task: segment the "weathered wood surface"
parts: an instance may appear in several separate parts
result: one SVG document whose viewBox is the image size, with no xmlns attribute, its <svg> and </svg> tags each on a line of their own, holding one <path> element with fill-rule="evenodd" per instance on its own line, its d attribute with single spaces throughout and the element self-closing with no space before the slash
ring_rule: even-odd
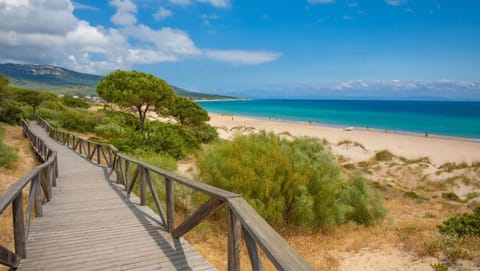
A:
<svg viewBox="0 0 480 271">
<path fill-rule="evenodd" d="M 52 189 L 52 200 L 43 206 L 43 216 L 35 218 L 31 226 L 27 242 L 27 258 L 22 260 L 18 270 L 186 270 L 215 270 L 208 262 L 183 239 L 175 239 L 160 226 L 161 219 L 148 207 L 139 205 L 139 199 L 133 195 L 127 200 L 123 187 L 116 184 L 115 174 L 108 168 L 99 166 L 84 159 L 70 149 L 53 141 L 37 124 L 31 124 L 32 130 L 43 139 L 58 152 L 59 172 L 57 187 Z"/>
</svg>

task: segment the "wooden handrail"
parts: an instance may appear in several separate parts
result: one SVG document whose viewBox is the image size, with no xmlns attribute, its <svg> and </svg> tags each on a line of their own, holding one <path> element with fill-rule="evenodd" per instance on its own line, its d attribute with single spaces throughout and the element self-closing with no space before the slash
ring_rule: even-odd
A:
<svg viewBox="0 0 480 271">
<path fill-rule="evenodd" d="M 181 237 L 209 216 L 224 207 L 228 209 L 228 271 L 240 271 L 240 253 L 242 235 L 245 240 L 252 270 L 263 270 L 258 251 L 259 246 L 278 270 L 314 270 L 241 196 L 240 195 L 199 182 L 193 181 L 158 168 L 120 153 L 113 145 L 97 143 L 71 134 L 67 132 L 57 130 L 41 118 L 37 116 L 37 122 L 57 141 L 71 148 L 82 156 L 91 161 L 100 164 L 105 164 L 116 172 L 118 184 L 123 184 L 129 196 L 138 181 L 140 188 L 140 205 L 147 205 L 147 187 L 148 187 L 161 220 L 162 226 L 176 238 Z M 175 184 L 183 185 L 195 191 L 201 192 L 210 198 L 180 224 L 175 222 Z M 166 213 L 163 208 L 154 186 L 152 174 L 162 177 L 165 188 L 165 199 Z M 101 153 L 104 159 L 99 158 Z M 131 173 L 130 168 L 135 168 Z"/>
<path fill-rule="evenodd" d="M 0 245 L 0 264 L 13 268 L 17 268 L 21 259 L 26 257 L 26 241 L 28 236 L 32 214 L 32 209 L 35 208 L 35 216 L 40 218 L 43 214 L 42 205 L 44 201 L 49 201 L 52 196 L 52 186 L 56 186 L 56 179 L 58 175 L 58 166 L 57 153 L 42 140 L 33 133 L 26 122 L 22 121 L 25 136 L 28 138 L 33 148 L 38 156 L 44 163 L 36 167 L 7 188 L 0 196 L 0 216 L 10 204 L 12 206 L 12 210 L 15 252 L 14 252 Z M 24 214 L 23 191 L 30 183 L 30 187 L 27 205 L 26 214 Z"/>
</svg>

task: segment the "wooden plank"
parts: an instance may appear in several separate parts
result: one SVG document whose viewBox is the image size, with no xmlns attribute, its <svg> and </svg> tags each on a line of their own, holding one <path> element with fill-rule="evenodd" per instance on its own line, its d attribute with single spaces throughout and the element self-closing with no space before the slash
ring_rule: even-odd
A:
<svg viewBox="0 0 480 271">
<path fill-rule="evenodd" d="M 204 220 L 206 218 L 225 205 L 225 202 L 220 200 L 216 198 L 210 198 L 207 202 L 200 206 L 193 214 L 188 217 L 176 228 L 172 232 L 172 237 L 178 238 L 182 236 Z"/>
<path fill-rule="evenodd" d="M 14 268 L 17 268 L 20 263 L 21 259 L 21 258 L 11 251 L 0 245 L 0 264 L 6 265 L 6 266 Z"/>
<path fill-rule="evenodd" d="M 129 197 L 133 189 L 138 176 L 141 173 L 139 172 L 143 172 L 143 171 L 140 166 L 137 165 L 136 169 L 135 169 L 133 177 L 129 186 L 127 190 L 127 197 Z"/>
<path fill-rule="evenodd" d="M 241 225 L 239 221 L 236 217 L 235 213 L 229 210 L 228 221 L 228 245 L 227 243 L 228 249 L 228 258 L 227 263 L 229 271 L 240 271 L 240 263 L 241 241 L 241 235 L 242 229 Z"/>
<path fill-rule="evenodd" d="M 144 172 L 145 178 L 148 184 L 156 207 L 159 215 L 163 223 L 163 225 L 166 225 L 166 222 L 164 212 L 159 199 L 158 195 L 154 186 L 152 180 L 150 173 L 148 170 L 144 170 Z"/>
</svg>

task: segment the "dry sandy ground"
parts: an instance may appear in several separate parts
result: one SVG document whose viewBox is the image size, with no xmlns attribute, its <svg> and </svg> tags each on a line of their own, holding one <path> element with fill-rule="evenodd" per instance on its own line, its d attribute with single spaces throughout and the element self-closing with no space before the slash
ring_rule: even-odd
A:
<svg viewBox="0 0 480 271">
<path fill-rule="evenodd" d="M 9 186 L 37 165 L 34 154 L 28 142 L 24 137 L 22 128 L 19 126 L 10 126 L 4 125 L 5 130 L 4 137 L 4 143 L 17 149 L 18 156 L 18 160 L 16 164 L 13 168 L 9 169 L 0 168 L 0 193 L 4 191 Z M 12 222 L 11 208 L 8 208 L 0 217 L 0 244 L 8 248 L 12 249 L 13 241 L 13 234 L 11 220 Z M 24 194 L 24 200 L 28 195 L 28 189 Z M 8 270 L 2 267 L 0 265 L 0 270 Z"/>
<path fill-rule="evenodd" d="M 428 156 L 434 164 L 438 166 L 447 162 L 465 162 L 480 161 L 480 141 L 471 141 L 463 139 L 447 138 L 432 136 L 396 134 L 391 132 L 386 133 L 372 130 L 358 130 L 346 131 L 341 128 L 322 126 L 314 124 L 289 122 L 273 120 L 257 119 L 249 117 L 214 114 L 210 113 L 210 125 L 220 128 L 219 133 L 221 137 L 226 138 L 230 137 L 240 130 L 264 130 L 279 133 L 287 132 L 294 136 L 305 136 L 323 138 L 334 144 L 344 140 L 349 140 L 361 143 L 367 150 L 368 155 L 380 150 L 387 149 L 396 154 L 411 159 L 419 158 L 424 156 Z M 362 160 L 366 154 L 349 152 L 348 155 L 354 156 L 355 160 Z"/>
</svg>

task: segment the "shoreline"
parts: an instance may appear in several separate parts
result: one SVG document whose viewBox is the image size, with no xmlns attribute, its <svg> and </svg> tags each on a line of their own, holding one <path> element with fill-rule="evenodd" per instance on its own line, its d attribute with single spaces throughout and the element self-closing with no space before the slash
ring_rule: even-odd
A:
<svg viewBox="0 0 480 271">
<path fill-rule="evenodd" d="M 334 145 L 343 140 L 348 140 L 361 143 L 370 153 L 368 154 L 374 155 L 374 152 L 386 149 L 397 155 L 412 159 L 416 159 L 427 156 L 431 159 L 434 164 L 441 165 L 447 162 L 469 162 L 480 161 L 480 139 L 457 137 L 432 134 L 428 134 L 428 137 L 421 133 L 408 132 L 387 130 L 387 134 L 383 129 L 356 127 L 350 131 L 345 131 L 345 126 L 303 122 L 279 119 L 271 119 L 259 117 L 246 116 L 234 114 L 226 114 L 209 112 L 211 125 L 220 128 L 225 127 L 230 131 L 232 128 L 242 126 L 249 127 L 253 127 L 257 130 L 264 130 L 276 133 L 282 133 L 287 132 L 294 136 L 306 136 L 326 139 Z M 220 135 L 225 138 L 233 135 Z"/>
<path fill-rule="evenodd" d="M 421 137 L 425 137 L 425 133 L 411 131 L 399 130 L 386 129 L 378 128 L 369 128 L 361 126 L 342 125 L 323 123 L 312 121 L 313 122 L 295 120 L 254 116 L 237 114 L 229 113 L 223 113 L 207 111 L 209 115 L 230 116 L 236 116 L 248 118 L 265 121 L 273 121 L 289 123 L 295 123 L 312 125 L 316 125 L 322 127 L 326 127 L 342 129 L 349 127 L 353 128 L 352 130 L 370 131 L 385 134 L 392 133 L 390 134 L 407 135 Z M 435 138 L 439 138 L 455 140 L 471 142 L 478 143 L 480 144 L 480 138 L 457 136 L 432 133 L 428 133 L 428 137 Z"/>
</svg>

